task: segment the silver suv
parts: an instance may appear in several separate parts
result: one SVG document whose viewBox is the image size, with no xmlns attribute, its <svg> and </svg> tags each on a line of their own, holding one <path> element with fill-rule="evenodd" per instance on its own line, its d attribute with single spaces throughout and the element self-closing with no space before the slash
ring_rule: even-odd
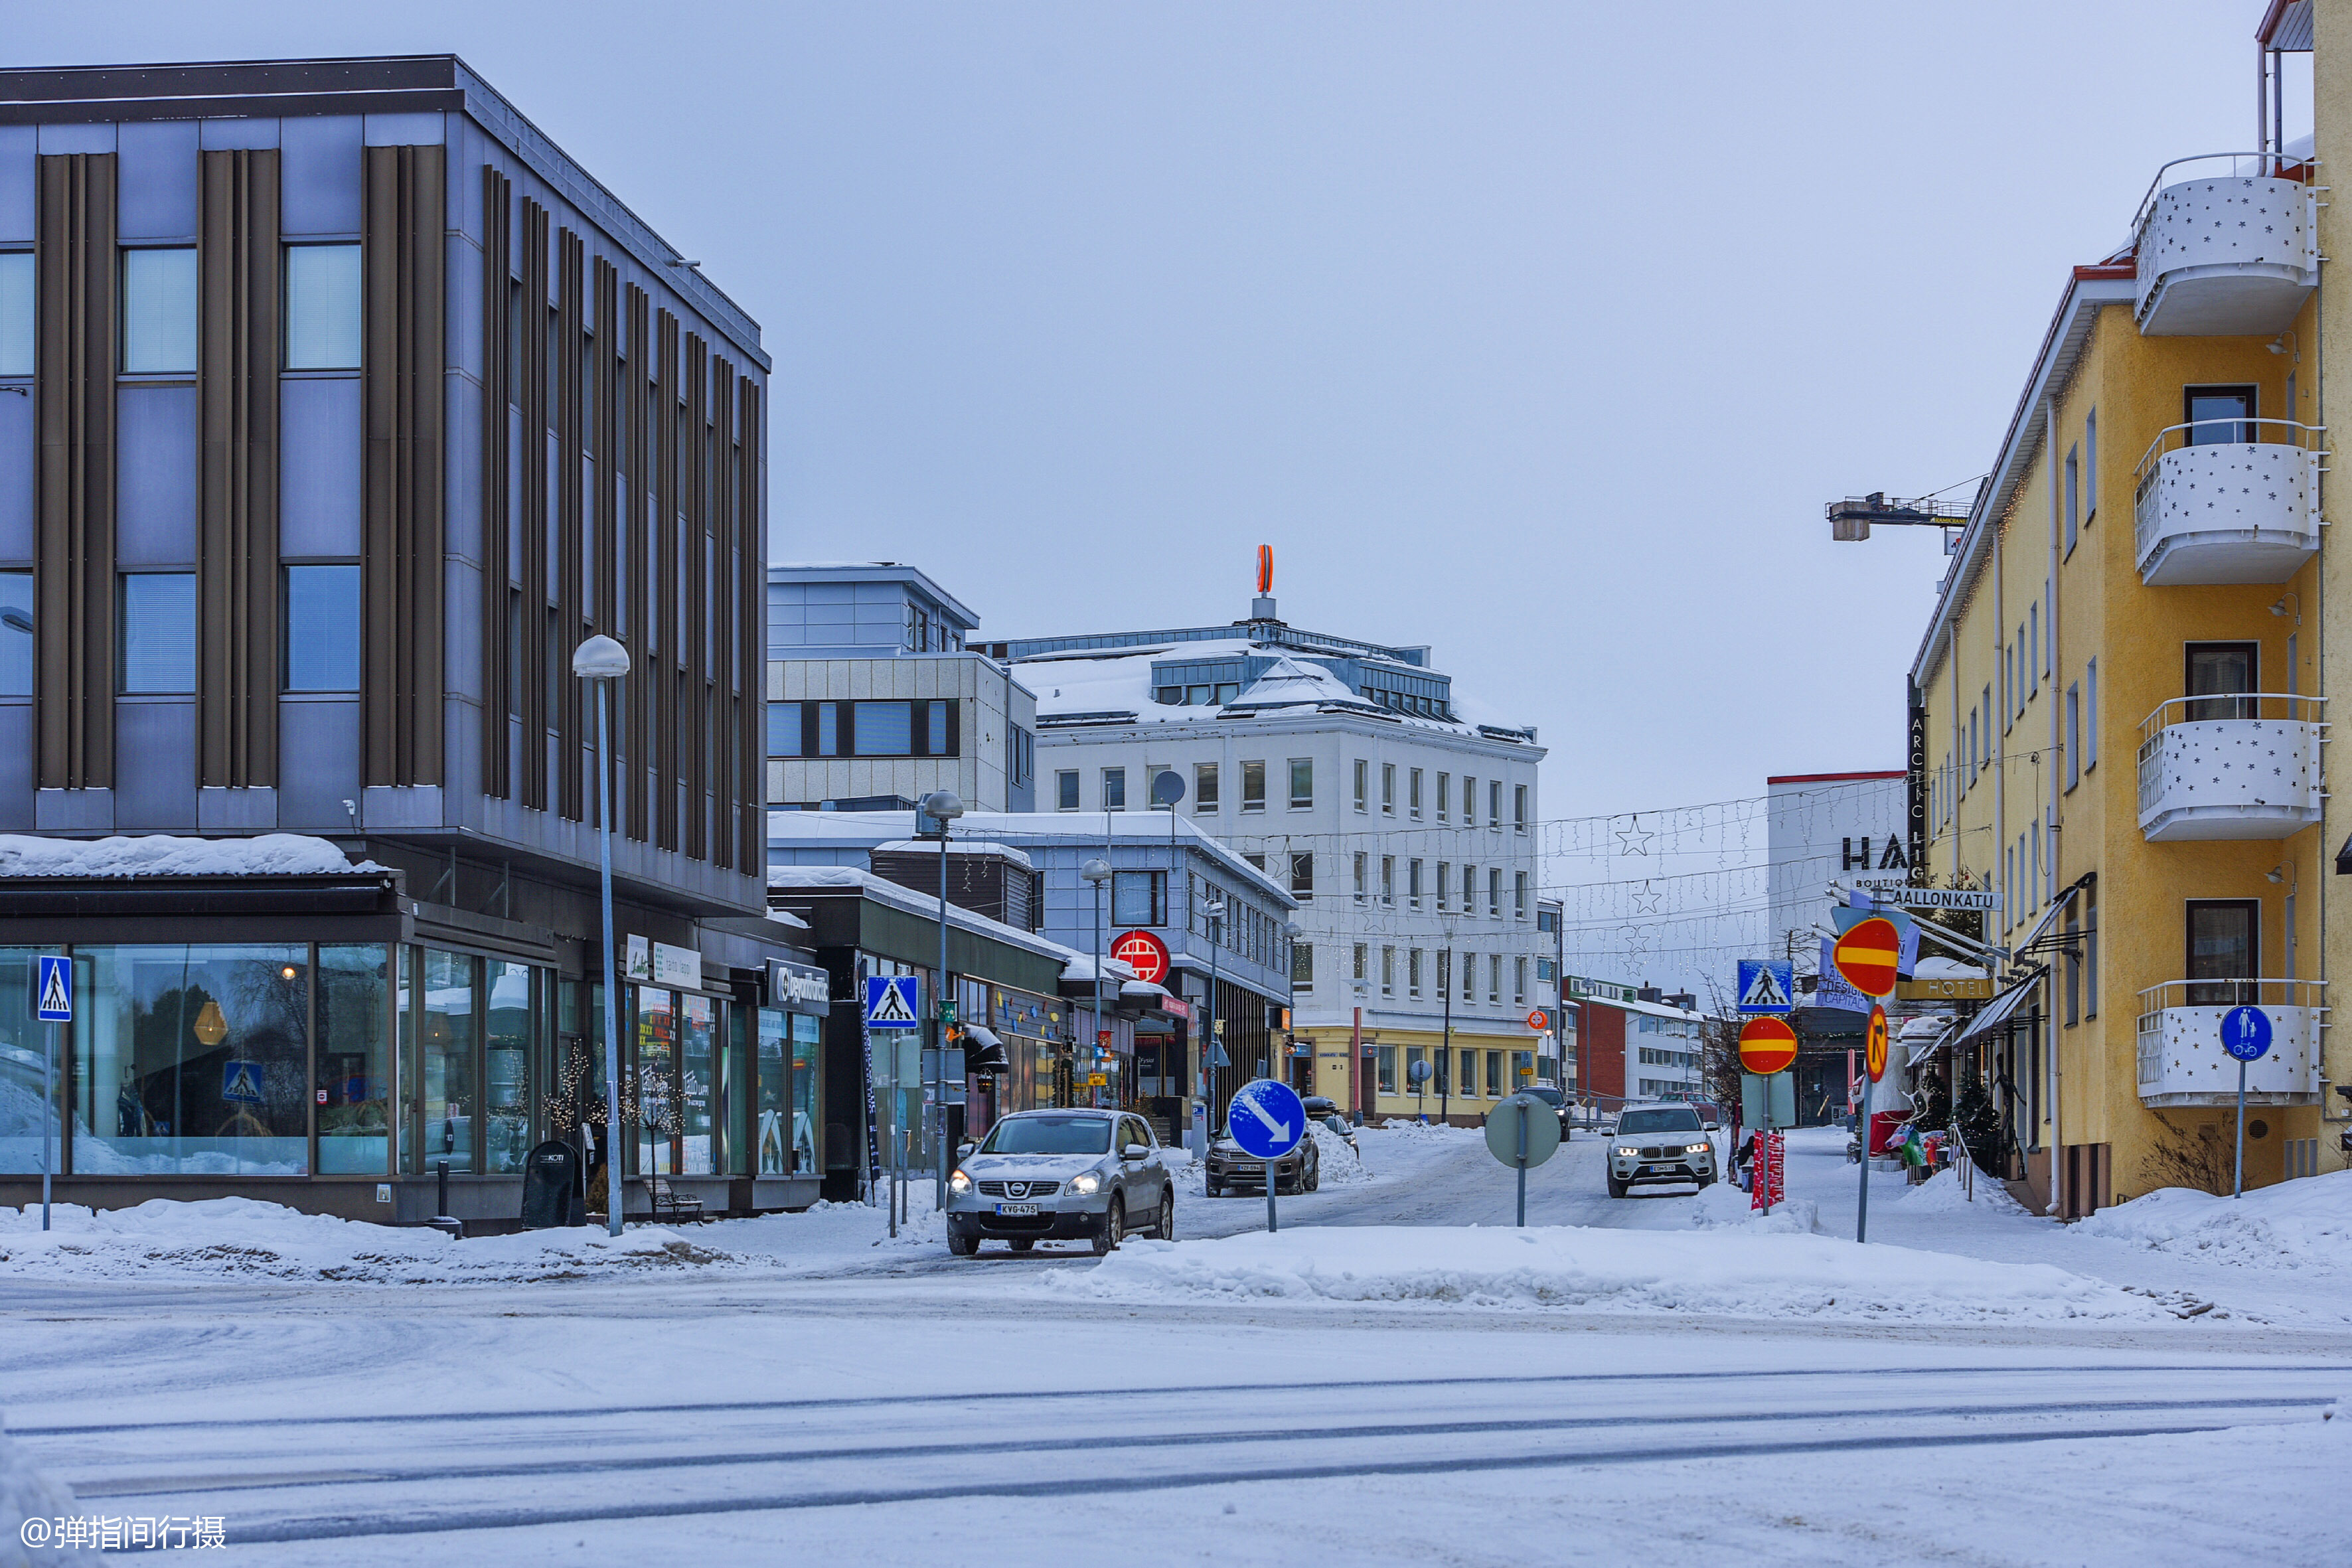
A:
<svg viewBox="0 0 2352 1568">
<path fill-rule="evenodd" d="M 1633 1184 L 1664 1183 L 1695 1183 L 1703 1189 L 1717 1179 L 1717 1157 L 1711 1136 L 1716 1124 L 1703 1121 L 1696 1109 L 1686 1105 L 1623 1110 L 1608 1138 L 1607 1187 L 1612 1198 L 1623 1198 Z"/>
<path fill-rule="evenodd" d="M 1087 1239 L 1097 1255 L 1115 1249 L 1129 1229 L 1147 1230 L 1162 1239 L 1173 1240 L 1173 1187 L 1162 1148 L 1145 1119 L 1108 1110 L 1073 1109 L 1018 1111 L 999 1120 L 978 1146 L 967 1145 L 949 1180 L 947 1215 L 950 1252 L 958 1257 L 972 1256 L 983 1238 L 1003 1239 L 1017 1252 L 1028 1252 L 1039 1239 Z"/>
</svg>

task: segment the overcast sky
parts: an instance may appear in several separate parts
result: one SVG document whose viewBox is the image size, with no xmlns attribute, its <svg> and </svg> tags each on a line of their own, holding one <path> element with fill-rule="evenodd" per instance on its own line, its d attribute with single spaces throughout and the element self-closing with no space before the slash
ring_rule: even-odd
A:
<svg viewBox="0 0 2352 1568">
<path fill-rule="evenodd" d="M 772 519 L 777 559 L 903 559 L 929 570 L 1000 636 L 1223 621 L 1246 613 L 1255 544 L 1273 543 L 1285 617 L 1315 629 L 1432 647 L 1462 689 L 1547 742 L 1544 816 L 1646 809 L 1759 795 L 1766 774 L 1899 766 L 1902 680 L 1942 564 L 1934 533 L 1891 530 L 1864 546 L 1830 544 L 1822 503 L 1871 489 L 1921 494 L 1989 468 L 2069 266 L 2111 252 L 2160 162 L 2252 142 L 2258 0 L 1796 4 L 78 4 L 7 5 L 0 58 L 23 65 L 456 50 L 759 320 L 774 359 Z"/>
</svg>

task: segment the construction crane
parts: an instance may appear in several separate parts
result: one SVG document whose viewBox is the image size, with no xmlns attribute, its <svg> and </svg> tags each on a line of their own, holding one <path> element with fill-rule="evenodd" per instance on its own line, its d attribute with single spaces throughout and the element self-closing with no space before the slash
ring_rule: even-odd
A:
<svg viewBox="0 0 2352 1568">
<path fill-rule="evenodd" d="M 1932 526 L 1944 530 L 1945 554 L 1952 554 L 1958 547 L 1958 530 L 1966 526 L 1969 507 L 1928 498 L 1911 500 L 1891 499 L 1883 492 L 1874 492 L 1866 496 L 1829 502 L 1826 510 L 1834 542 L 1866 542 L 1874 526 Z"/>
</svg>

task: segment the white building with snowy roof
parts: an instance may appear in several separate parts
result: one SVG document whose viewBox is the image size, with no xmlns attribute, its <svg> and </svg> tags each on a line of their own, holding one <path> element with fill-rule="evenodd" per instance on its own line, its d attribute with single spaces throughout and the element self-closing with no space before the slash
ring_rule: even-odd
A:
<svg viewBox="0 0 2352 1568">
<path fill-rule="evenodd" d="M 1299 900 L 1293 979 L 1293 1085 L 1372 1114 L 1473 1121 L 1523 1081 L 1558 1076 L 1535 1058 L 1542 1036 L 1527 1020 L 1544 1003 L 1536 968 L 1552 940 L 1538 931 L 1538 768 L 1545 753 L 1532 727 L 1500 721 L 1465 700 L 1423 646 L 1393 646 L 1307 631 L 1279 620 L 1273 598 L 1260 595 L 1248 619 L 1221 626 L 1034 638 L 982 645 L 1036 695 L 1038 807 L 1079 815 L 1153 811 L 1152 780 L 1171 772 L 1184 786 L 1174 810 L 1264 869 Z M 1416 1094 L 1411 1068 L 1424 1060 L 1432 1070 Z"/>
</svg>

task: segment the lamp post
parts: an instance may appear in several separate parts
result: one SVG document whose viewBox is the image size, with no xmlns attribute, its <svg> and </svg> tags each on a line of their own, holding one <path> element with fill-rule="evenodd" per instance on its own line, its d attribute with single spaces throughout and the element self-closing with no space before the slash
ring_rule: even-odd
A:
<svg viewBox="0 0 2352 1568">
<path fill-rule="evenodd" d="M 1225 905 L 1222 899 L 1213 897 L 1202 905 L 1204 931 L 1211 948 L 1211 966 L 1206 1001 L 1202 1054 L 1205 1096 L 1210 1107 L 1210 1132 L 1213 1137 L 1216 1131 L 1214 1084 L 1214 1057 L 1221 1045 L 1217 1029 L 1217 987 L 1219 970 L 1218 941 Z"/>
<path fill-rule="evenodd" d="M 952 791 L 940 791 L 925 795 L 920 803 L 921 814 L 936 822 L 940 845 L 939 960 L 933 1037 L 932 1106 L 929 1125 L 938 1145 L 935 1161 L 935 1208 L 944 1211 L 950 1151 L 946 1148 L 945 1056 L 950 1009 L 947 950 L 949 923 L 948 873 L 950 823 L 965 813 L 964 803 Z"/>
<path fill-rule="evenodd" d="M 1449 919 L 1442 928 L 1446 945 L 1444 951 L 1443 967 L 1444 971 L 1443 1026 L 1441 1057 L 1438 1066 L 1441 1098 L 1441 1124 L 1445 1124 L 1448 1118 L 1448 1094 L 1454 1061 L 1451 1047 L 1451 1009 L 1454 987 L 1454 970 L 1459 957 L 1455 945 L 1459 927 Z"/>
<path fill-rule="evenodd" d="M 1092 886 L 1094 904 L 1093 1000 L 1092 1025 L 1097 1047 L 1104 1027 L 1103 984 L 1107 931 L 1104 922 L 1103 889 L 1112 874 L 1112 868 L 1105 858 L 1094 858 L 1084 862 L 1079 875 Z"/>
<path fill-rule="evenodd" d="M 1298 938 L 1304 934 L 1304 928 L 1294 919 L 1286 919 L 1283 929 L 1286 942 L 1284 973 L 1288 976 L 1291 967 L 1291 962 Z M 1286 1083 L 1289 1071 L 1287 1050 L 1289 1042 L 1286 1038 L 1284 1058 L 1285 1079 Z M 1285 1003 L 1285 1016 L 1295 1026 L 1296 1021 L 1291 1016 L 1291 1004 Z M 1269 1051 L 1270 1056 L 1274 1047 L 1270 1045 Z"/>
<path fill-rule="evenodd" d="M 627 650 L 611 637 L 600 633 L 584 640 L 575 650 L 572 666 L 575 677 L 596 683 L 601 897 L 604 957 L 604 1024 L 606 1090 L 607 1226 L 610 1236 L 621 1236 L 625 1204 L 621 1179 L 622 1139 L 619 1108 L 617 978 L 611 853 L 612 795 L 608 709 L 609 683 L 627 674 L 632 664 Z"/>
</svg>

